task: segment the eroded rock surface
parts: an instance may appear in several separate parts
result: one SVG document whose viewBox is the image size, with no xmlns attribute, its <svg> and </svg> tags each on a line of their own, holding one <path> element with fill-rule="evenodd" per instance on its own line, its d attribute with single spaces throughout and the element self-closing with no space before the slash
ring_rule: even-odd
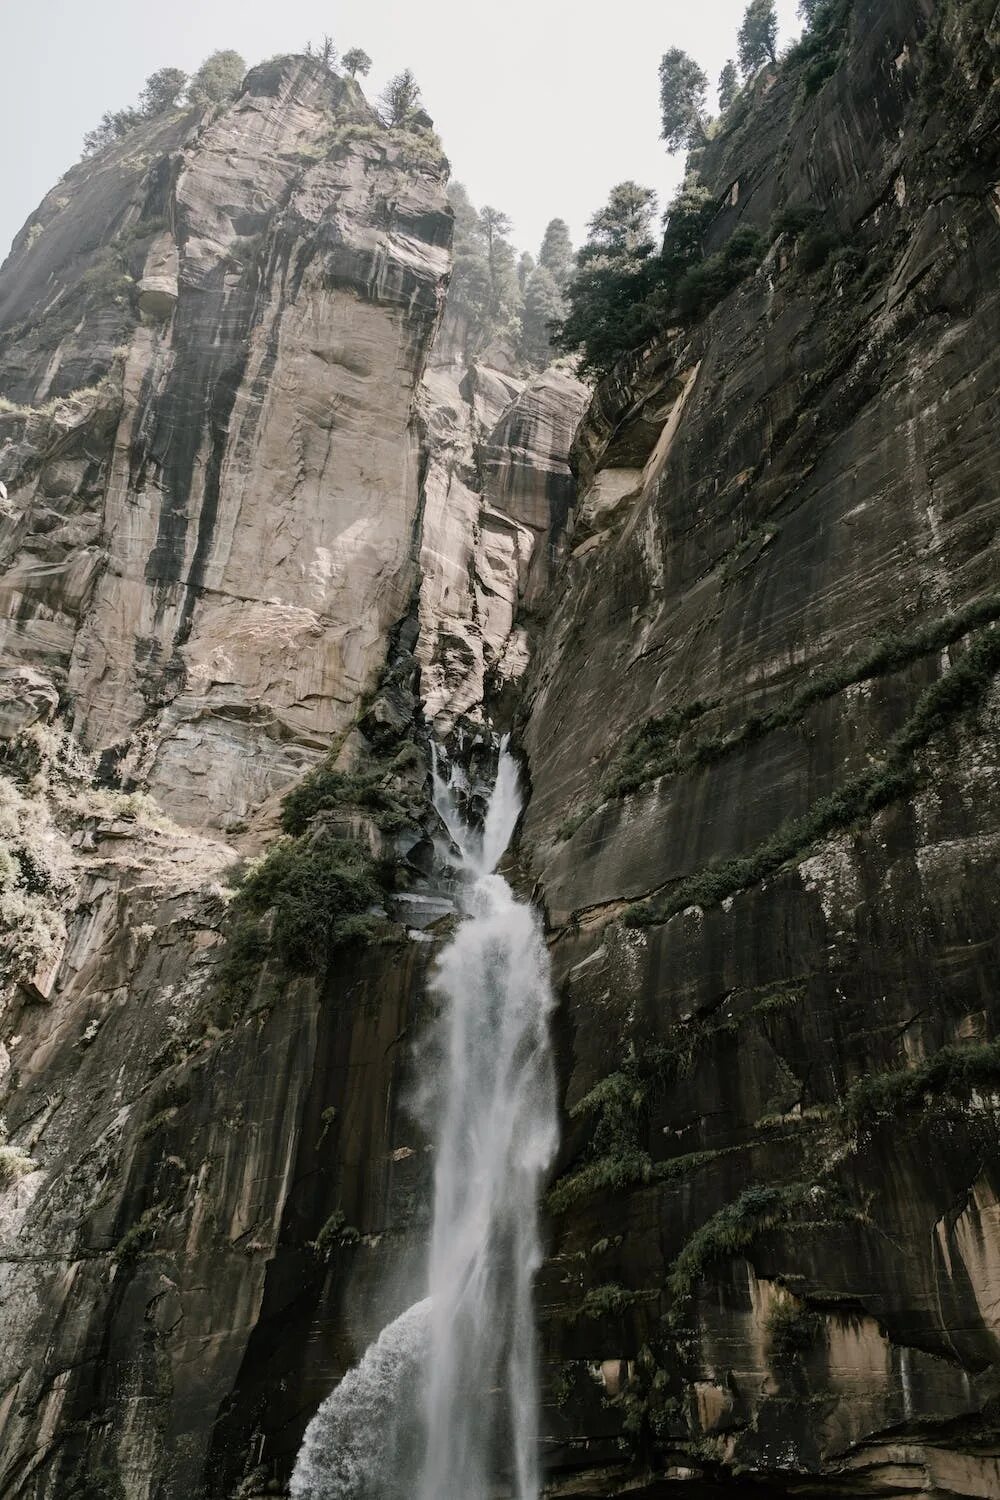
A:
<svg viewBox="0 0 1000 1500">
<path fill-rule="evenodd" d="M 533 793 L 523 832 L 555 931 L 567 1124 L 551 1259 L 541 1281 L 554 1463 L 579 1475 L 556 1494 L 683 1493 L 720 1494 L 743 1473 L 781 1493 L 970 1496 L 997 1490 L 997 1054 L 995 861 L 1000 840 L 996 461 L 998 225 L 994 33 L 985 38 L 970 6 L 854 5 L 835 70 L 811 97 L 794 65 L 764 75 L 701 158 L 718 205 L 711 245 L 749 224 L 771 243 L 762 267 L 697 326 L 653 342 L 600 389 L 575 450 L 582 486 L 571 555 L 532 677 L 525 731 Z M 773 228 L 776 213 L 805 208 L 830 236 L 826 264 L 805 272 L 793 234 Z"/>
</svg>

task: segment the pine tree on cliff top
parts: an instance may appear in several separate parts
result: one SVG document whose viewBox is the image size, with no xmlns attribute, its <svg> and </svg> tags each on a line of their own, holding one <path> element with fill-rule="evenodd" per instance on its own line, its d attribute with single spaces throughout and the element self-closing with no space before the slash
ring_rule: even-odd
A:
<svg viewBox="0 0 1000 1500">
<path fill-rule="evenodd" d="M 342 64 L 343 70 L 353 77 L 359 74 L 363 77 L 369 74 L 372 64 L 372 58 L 361 48 L 353 47 L 343 55 Z"/>
<path fill-rule="evenodd" d="M 752 0 L 745 12 L 737 37 L 740 67 L 745 79 L 749 79 L 768 61 L 774 62 L 776 58 L 777 38 L 777 20 L 775 0 Z"/>
<path fill-rule="evenodd" d="M 704 134 L 704 114 L 708 83 L 705 73 L 689 55 L 679 48 L 673 48 L 664 54 L 659 67 L 662 138 L 669 152 L 675 152 L 691 144 Z"/>
<path fill-rule="evenodd" d="M 421 98 L 420 90 L 413 73 L 410 69 L 405 69 L 390 80 L 379 99 L 379 110 L 386 124 L 392 127 L 402 127 L 420 106 Z"/>
<path fill-rule="evenodd" d="M 736 66 L 732 60 L 728 60 L 721 71 L 718 83 L 718 98 L 720 111 L 725 112 L 731 107 L 739 90 L 739 77 Z"/>
</svg>

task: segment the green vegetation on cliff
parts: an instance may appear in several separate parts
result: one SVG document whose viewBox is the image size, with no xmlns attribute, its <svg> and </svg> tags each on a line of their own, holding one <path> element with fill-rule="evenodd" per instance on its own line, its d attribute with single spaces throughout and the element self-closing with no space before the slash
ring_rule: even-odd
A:
<svg viewBox="0 0 1000 1500">
<path fill-rule="evenodd" d="M 633 906 L 625 918 L 629 926 L 642 926 L 665 921 L 687 907 L 712 905 L 755 884 L 836 831 L 865 820 L 914 791 L 921 777 L 914 763 L 915 754 L 951 724 L 960 713 L 976 711 L 1000 667 L 1000 629 L 991 629 L 975 634 L 956 664 L 921 694 L 911 716 L 891 738 L 883 755 L 866 769 L 849 778 L 841 786 L 817 800 L 804 815 L 786 820 L 771 836 L 750 853 L 707 868 L 679 882 L 666 896 Z"/>
</svg>

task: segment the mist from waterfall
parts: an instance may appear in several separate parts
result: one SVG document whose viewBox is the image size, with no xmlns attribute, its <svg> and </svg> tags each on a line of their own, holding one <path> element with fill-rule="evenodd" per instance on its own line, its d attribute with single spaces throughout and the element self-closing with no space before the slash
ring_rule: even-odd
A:
<svg viewBox="0 0 1000 1500">
<path fill-rule="evenodd" d="M 547 1027 L 552 1001 L 547 955 L 537 914 L 517 899 L 496 866 L 511 838 L 521 806 L 516 766 L 504 743 L 482 831 L 464 821 L 456 794 L 459 772 L 446 779 L 434 757 L 434 801 L 457 854 L 460 924 L 440 956 L 433 986 L 442 1003 L 438 1039 L 442 1076 L 436 1081 L 434 1206 L 426 1298 L 389 1325 L 318 1411 L 307 1431 L 291 1483 L 294 1500 L 389 1500 L 405 1495 L 421 1500 L 489 1500 L 502 1480 L 515 1500 L 538 1500 L 536 1345 L 532 1285 L 541 1257 L 538 1218 L 539 1190 L 557 1144 L 555 1089 Z"/>
</svg>

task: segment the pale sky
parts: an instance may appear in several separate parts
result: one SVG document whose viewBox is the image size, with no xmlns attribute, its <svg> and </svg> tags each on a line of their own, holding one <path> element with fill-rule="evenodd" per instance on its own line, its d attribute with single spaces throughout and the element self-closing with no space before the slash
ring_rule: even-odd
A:
<svg viewBox="0 0 1000 1500">
<path fill-rule="evenodd" d="M 536 252 L 546 222 L 555 215 L 567 219 L 578 244 L 588 219 L 615 183 L 630 177 L 657 190 L 665 204 L 682 171 L 659 143 L 657 67 L 663 51 L 677 45 L 692 53 L 714 82 L 726 58 L 735 54 L 735 34 L 746 0 L 499 0 L 337 0 L 169 0 L 0 0 L 0 38 L 4 63 L 0 100 L 0 190 L 0 258 L 37 203 L 79 155 L 83 135 L 105 111 L 134 103 L 146 75 L 167 64 L 191 71 L 214 49 L 235 48 L 250 65 L 278 52 L 296 51 L 329 31 L 340 50 L 362 45 L 375 62 L 365 90 L 373 99 L 389 76 L 407 66 L 414 70 L 457 177 L 478 206 L 488 202 L 512 216 L 516 246 Z M 796 0 L 778 0 L 782 43 L 797 33 Z"/>
</svg>

